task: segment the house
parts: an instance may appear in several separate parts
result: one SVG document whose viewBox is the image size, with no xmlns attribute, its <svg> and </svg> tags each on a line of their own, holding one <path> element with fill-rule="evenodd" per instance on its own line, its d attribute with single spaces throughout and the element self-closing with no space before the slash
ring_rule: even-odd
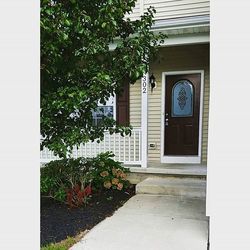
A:
<svg viewBox="0 0 250 250">
<path fill-rule="evenodd" d="M 89 142 L 73 150 L 73 157 L 85 156 L 92 157 L 101 152 L 112 151 L 115 155 L 115 159 L 130 167 L 131 173 L 129 177 L 131 182 L 137 184 L 136 189 L 137 193 L 184 196 L 188 198 L 198 198 L 199 205 L 195 213 L 202 214 L 202 220 L 205 226 L 198 230 L 205 248 L 209 241 L 208 224 L 207 216 L 209 216 L 208 203 L 206 196 L 206 180 L 208 136 L 209 100 L 209 33 L 210 21 L 209 0 L 138 0 L 133 12 L 129 17 L 135 20 L 151 5 L 156 8 L 155 23 L 151 29 L 155 32 L 162 32 L 168 35 L 159 49 L 157 59 L 149 67 L 149 72 L 134 84 L 124 86 L 124 90 L 121 96 L 111 97 L 102 108 L 106 116 L 112 116 L 121 124 L 134 126 L 130 137 L 106 133 L 104 139 L 101 143 Z M 41 153 L 41 162 L 47 162 L 56 158 L 51 151 L 44 149 Z M 96 124 L 101 120 L 97 110 L 92 116 Z M 164 177 L 164 181 L 157 179 L 156 176 Z M 110 44 L 111 51 L 116 44 Z M 194 200 L 190 199 L 188 204 L 193 204 Z M 171 176 L 177 177 L 172 180 Z"/>
<path fill-rule="evenodd" d="M 138 0 L 133 12 L 129 17 L 135 20 L 150 6 L 154 6 L 156 10 L 155 23 L 152 28 L 154 32 L 162 32 L 168 35 L 158 52 L 158 59 L 150 67 L 149 71 L 141 80 L 132 85 L 126 87 L 122 96 L 110 99 L 103 108 L 107 115 L 112 115 L 122 124 L 130 124 L 134 127 L 131 136 L 110 135 L 107 133 L 102 143 L 92 142 L 83 145 L 78 149 L 74 149 L 73 156 L 94 156 L 100 152 L 111 151 L 115 152 L 115 158 L 139 172 L 157 168 L 164 172 L 164 168 L 175 164 L 179 166 L 192 165 L 198 166 L 201 171 L 206 168 L 207 156 L 208 130 L 209 102 L 209 0 L 175 0 L 171 1 L 151 0 Z M 41 153 L 41 161 L 46 162 L 56 158 L 53 153 L 45 149 Z M 94 116 L 94 121 L 98 123 L 98 112 Z"/>
</svg>

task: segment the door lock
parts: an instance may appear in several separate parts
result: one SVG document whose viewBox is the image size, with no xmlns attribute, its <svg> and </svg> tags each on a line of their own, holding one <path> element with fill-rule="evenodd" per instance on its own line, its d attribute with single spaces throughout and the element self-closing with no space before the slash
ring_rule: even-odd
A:
<svg viewBox="0 0 250 250">
<path fill-rule="evenodd" d="M 165 124 L 165 126 L 168 126 L 168 119 L 169 121 L 168 117 L 168 113 L 164 114 L 166 115 Z"/>
</svg>

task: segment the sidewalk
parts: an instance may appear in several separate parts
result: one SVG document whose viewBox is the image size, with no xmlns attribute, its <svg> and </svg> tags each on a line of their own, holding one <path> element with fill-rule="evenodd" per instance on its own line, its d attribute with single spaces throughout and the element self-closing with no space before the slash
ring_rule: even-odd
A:
<svg viewBox="0 0 250 250">
<path fill-rule="evenodd" d="M 160 250 L 207 250 L 208 226 L 208 221 L 205 215 L 205 199 L 197 198 L 188 198 L 173 196 L 159 195 L 137 194 L 124 204 L 124 206 L 117 210 L 114 215 L 104 220 L 87 233 L 83 239 L 71 248 L 71 250 Z"/>
</svg>

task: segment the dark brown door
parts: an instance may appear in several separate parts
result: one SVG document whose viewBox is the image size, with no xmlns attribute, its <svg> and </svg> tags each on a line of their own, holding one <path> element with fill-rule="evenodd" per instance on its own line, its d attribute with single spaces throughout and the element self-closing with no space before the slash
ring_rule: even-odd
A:
<svg viewBox="0 0 250 250">
<path fill-rule="evenodd" d="M 166 76 L 166 84 L 165 113 L 165 117 L 164 121 L 165 125 L 165 132 L 164 155 L 174 156 L 191 155 L 198 155 L 199 131 L 199 124 L 200 102 L 200 92 L 201 74 L 189 74 L 185 75 L 180 75 Z"/>
</svg>

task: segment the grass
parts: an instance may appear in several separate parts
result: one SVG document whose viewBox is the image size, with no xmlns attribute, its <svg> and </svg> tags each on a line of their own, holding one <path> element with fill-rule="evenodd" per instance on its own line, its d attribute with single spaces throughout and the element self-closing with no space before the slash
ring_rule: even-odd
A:
<svg viewBox="0 0 250 250">
<path fill-rule="evenodd" d="M 66 237 L 68 238 L 60 242 L 56 243 L 52 243 L 48 245 L 41 248 L 41 250 L 67 250 L 79 241 L 88 231 L 88 230 L 85 231 L 74 237 Z"/>
<path fill-rule="evenodd" d="M 77 242 L 75 239 L 76 238 L 68 237 L 67 239 L 62 241 L 58 243 L 52 243 L 46 246 L 41 248 L 41 250 L 67 250 Z"/>
</svg>

